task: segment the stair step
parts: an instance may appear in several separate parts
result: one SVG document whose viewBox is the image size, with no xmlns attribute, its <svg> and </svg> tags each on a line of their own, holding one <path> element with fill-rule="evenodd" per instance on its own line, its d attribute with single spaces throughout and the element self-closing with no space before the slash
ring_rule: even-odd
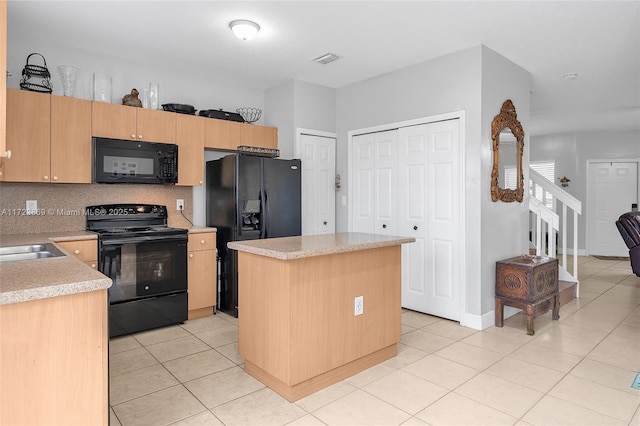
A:
<svg viewBox="0 0 640 426">
<path fill-rule="evenodd" d="M 560 307 L 568 303 L 576 298 L 577 290 L 577 282 L 559 280 L 558 285 L 560 297 Z"/>
</svg>

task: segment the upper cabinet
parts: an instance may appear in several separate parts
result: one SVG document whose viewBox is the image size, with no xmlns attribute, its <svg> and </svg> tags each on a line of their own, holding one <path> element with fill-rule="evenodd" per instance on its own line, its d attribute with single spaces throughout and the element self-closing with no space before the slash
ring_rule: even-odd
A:
<svg viewBox="0 0 640 426">
<path fill-rule="evenodd" d="M 176 142 L 179 148 L 178 153 L 178 185 L 195 186 L 203 185 L 204 175 L 204 152 L 205 126 L 206 118 L 189 115 L 180 114 L 176 114 Z"/>
<path fill-rule="evenodd" d="M 11 159 L 4 159 L 2 177 L 4 181 L 24 182 L 91 183 L 91 101 L 26 91 L 8 89 L 7 94 L 7 149 L 12 151 Z"/>
<path fill-rule="evenodd" d="M 166 143 L 176 143 L 176 114 L 174 113 L 100 102 L 93 102 L 92 122 L 93 136 L 119 139 L 143 141 Z"/>
<path fill-rule="evenodd" d="M 206 136 L 205 143 L 205 148 L 231 150 L 236 150 L 238 146 L 252 146 L 276 149 L 278 148 L 278 141 L 277 128 L 273 127 L 260 126 L 246 123 L 241 123 L 216 119 L 207 119 L 205 131 Z"/>
<path fill-rule="evenodd" d="M 0 158 L 6 157 L 7 153 L 6 142 L 6 78 L 4 77 L 6 74 L 6 57 L 7 35 L 7 1 L 0 1 L 0 76 L 3 76 L 0 79 Z"/>
</svg>

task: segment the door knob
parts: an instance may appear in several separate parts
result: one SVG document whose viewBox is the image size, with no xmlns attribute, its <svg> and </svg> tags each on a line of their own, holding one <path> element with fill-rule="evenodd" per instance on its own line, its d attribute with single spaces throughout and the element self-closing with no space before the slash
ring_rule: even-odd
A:
<svg viewBox="0 0 640 426">
<path fill-rule="evenodd" d="M 325 225 L 326 227 L 327 223 L 326 220 L 325 222 L 324 220 L 323 225 Z"/>
<path fill-rule="evenodd" d="M 414 230 L 418 230 L 418 227 L 416 226 L 413 227 Z"/>
<path fill-rule="evenodd" d="M 384 224 L 383 223 L 382 228 L 386 228 L 386 224 Z"/>
</svg>

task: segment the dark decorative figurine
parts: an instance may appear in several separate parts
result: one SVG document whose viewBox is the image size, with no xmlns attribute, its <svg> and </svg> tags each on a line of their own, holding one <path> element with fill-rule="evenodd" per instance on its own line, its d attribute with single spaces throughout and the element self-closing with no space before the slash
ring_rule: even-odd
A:
<svg viewBox="0 0 640 426">
<path fill-rule="evenodd" d="M 133 88 L 130 94 L 125 95 L 122 99 L 122 104 L 125 105 L 135 107 L 142 107 L 142 101 L 138 98 L 139 92 L 137 89 Z"/>
</svg>

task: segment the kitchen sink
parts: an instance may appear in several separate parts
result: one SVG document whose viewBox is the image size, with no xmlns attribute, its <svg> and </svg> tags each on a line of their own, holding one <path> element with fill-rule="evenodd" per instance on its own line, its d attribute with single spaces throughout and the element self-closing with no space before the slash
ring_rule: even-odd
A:
<svg viewBox="0 0 640 426">
<path fill-rule="evenodd" d="M 36 244 L 4 247 L 0 247 L 0 262 L 30 260 L 55 257 L 64 257 L 66 255 L 52 243 L 45 243 L 41 244 Z"/>
</svg>

